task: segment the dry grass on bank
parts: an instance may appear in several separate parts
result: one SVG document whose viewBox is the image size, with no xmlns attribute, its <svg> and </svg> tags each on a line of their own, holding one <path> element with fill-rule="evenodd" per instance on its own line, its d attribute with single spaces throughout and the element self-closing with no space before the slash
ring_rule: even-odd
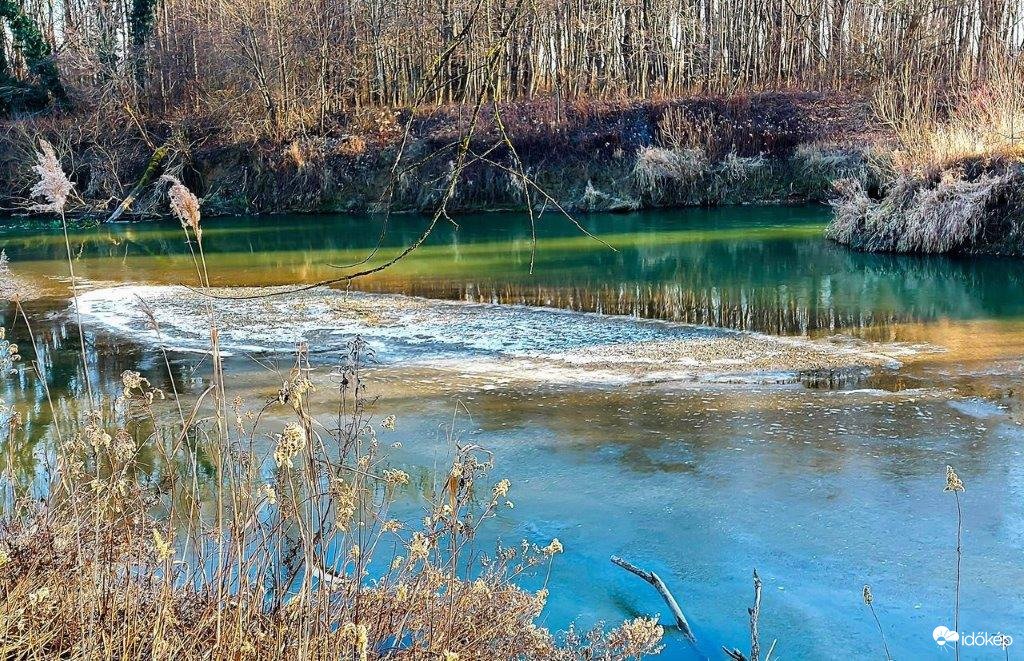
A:
<svg viewBox="0 0 1024 661">
<path fill-rule="evenodd" d="M 435 481 L 415 485 L 429 502 L 423 521 L 399 520 L 389 511 L 411 487 L 409 474 L 389 466 L 384 450 L 397 437 L 394 418 L 373 418 L 364 401 L 357 345 L 339 376 L 349 382 L 338 393 L 345 416 L 340 430 L 326 429 L 308 413 L 313 390 L 300 363 L 282 387 L 279 399 L 251 409 L 239 400 L 180 430 L 164 425 L 153 404 L 163 395 L 134 372 L 124 373 L 124 393 L 83 424 L 65 430 L 43 502 L 36 501 L 7 464 L 5 513 L 0 543 L 0 652 L 4 658 L 445 659 L 626 659 L 657 651 L 662 631 L 655 621 L 639 618 L 611 631 L 556 637 L 536 623 L 548 591 L 528 592 L 515 583 L 525 575 L 547 575 L 561 546 L 556 539 L 543 548 L 525 544 L 478 557 L 472 543 L 479 526 L 509 504 L 509 482 L 488 480 L 491 456 L 479 447 L 458 447 L 450 468 Z M 274 434 L 271 449 L 260 453 L 261 417 L 272 412 L 294 418 Z M 9 449 L 19 433 L 18 416 L 7 413 L 4 424 Z"/>
<path fill-rule="evenodd" d="M 879 87 L 875 94 L 876 114 L 883 123 L 891 128 L 896 142 L 892 151 L 891 166 L 895 174 L 922 177 L 935 177 L 945 171 L 972 162 L 1014 162 L 1024 157 L 1024 73 L 1019 66 L 997 70 L 982 84 L 962 90 L 938 90 L 929 85 L 922 86 L 911 80 L 897 79 Z"/>
<path fill-rule="evenodd" d="M 831 239 L 863 250 L 898 252 L 1024 252 L 1024 87 L 1018 81 L 1024 79 L 1024 72 L 1008 69 L 994 73 L 984 84 L 968 90 L 942 93 L 901 79 L 880 88 L 875 97 L 878 116 L 893 129 L 895 145 L 871 164 L 881 185 L 877 191 L 870 190 L 863 182 L 845 178 L 837 182 L 838 197 L 833 203 L 835 215 L 827 233 Z"/>
</svg>

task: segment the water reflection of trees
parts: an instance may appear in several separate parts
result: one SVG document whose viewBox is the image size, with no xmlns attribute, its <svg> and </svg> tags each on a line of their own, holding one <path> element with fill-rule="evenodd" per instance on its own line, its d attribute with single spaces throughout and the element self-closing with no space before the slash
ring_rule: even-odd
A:
<svg viewBox="0 0 1024 661">
<path fill-rule="evenodd" d="M 757 250 L 736 249 L 730 253 L 705 245 L 701 251 L 680 251 L 654 262 L 646 257 L 636 256 L 644 264 L 618 280 L 607 270 L 604 277 L 569 271 L 561 282 L 484 278 L 468 281 L 422 278 L 402 283 L 407 294 L 491 303 L 542 305 L 582 311 L 617 314 L 782 334 L 884 327 L 899 323 L 932 321 L 943 318 L 965 319 L 1016 316 L 1024 313 L 1024 303 L 1010 295 L 1024 284 L 1024 265 L 1011 261 L 854 254 L 837 247 L 808 244 L 760 256 Z M 382 280 L 360 284 L 365 290 L 394 291 L 397 283 Z"/>
<path fill-rule="evenodd" d="M 587 228 L 609 239 L 619 249 L 615 252 L 584 236 L 567 223 L 542 225 L 535 269 L 531 275 L 529 228 L 515 213 L 461 221 L 460 228 L 447 227 L 410 258 L 376 277 L 354 283 L 361 289 L 484 302 L 539 305 L 786 334 L 884 327 L 898 323 L 1024 315 L 1024 303 L 1011 295 L 1024 281 L 1024 263 L 1016 260 L 860 254 L 823 240 L 808 222 L 808 212 L 776 210 L 696 210 L 687 212 L 587 217 Z M 368 217 L 217 220 L 207 231 L 207 249 L 219 284 L 263 284 L 315 280 L 338 272 L 327 264 L 348 261 L 376 241 L 379 222 Z M 111 226 L 81 232 L 74 238 L 84 242 L 82 271 L 88 277 L 152 278 L 161 281 L 188 281 L 191 266 L 180 230 L 170 225 L 134 226 Z M 13 235 L 7 249 L 13 260 L 63 260 L 63 245 L 54 235 Z M 385 244 L 402 246 L 422 229 L 417 218 L 393 218 Z M 91 274 L 89 260 L 98 266 Z"/>
<path fill-rule="evenodd" d="M 483 269 L 477 274 L 422 275 L 410 278 L 399 274 L 358 284 L 364 289 L 491 303 L 539 305 L 785 334 L 883 327 L 899 323 L 931 321 L 942 318 L 964 319 L 1015 316 L 1024 313 L 1024 303 L 1010 294 L 1024 284 L 1024 265 L 1017 259 L 860 254 L 815 237 L 688 241 L 660 241 L 657 231 L 617 252 L 592 247 L 586 251 L 540 248 L 537 268 L 532 276 L 509 266 L 526 258 L 512 250 L 504 259 L 505 269 L 495 276 Z"/>
</svg>

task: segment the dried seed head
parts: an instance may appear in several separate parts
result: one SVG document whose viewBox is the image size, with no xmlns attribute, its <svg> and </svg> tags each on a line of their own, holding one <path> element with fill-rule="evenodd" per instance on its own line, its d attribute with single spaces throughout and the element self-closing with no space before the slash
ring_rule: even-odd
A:
<svg viewBox="0 0 1024 661">
<path fill-rule="evenodd" d="M 404 471 L 396 469 L 388 469 L 383 471 L 382 476 L 386 483 L 390 486 L 408 485 L 410 482 L 410 476 Z"/>
<path fill-rule="evenodd" d="M 163 562 L 174 556 L 174 551 L 170 541 L 163 536 L 155 527 L 152 532 L 154 547 L 156 551 L 157 558 L 159 562 Z"/>
<path fill-rule="evenodd" d="M 558 553 L 563 552 L 563 546 L 557 538 L 553 538 L 549 545 L 542 549 L 542 551 L 545 555 L 552 556 Z"/>
<path fill-rule="evenodd" d="M 269 484 L 263 484 L 262 490 L 267 501 L 271 505 L 275 505 L 277 501 L 277 495 L 273 485 Z"/>
<path fill-rule="evenodd" d="M 663 628 L 658 624 L 656 619 L 636 618 L 623 624 L 608 634 L 609 643 L 622 652 L 622 658 L 639 658 L 657 652 L 664 633 Z"/>
<path fill-rule="evenodd" d="M 198 199 L 180 180 L 170 175 L 163 175 L 160 179 L 171 183 L 168 194 L 171 209 L 185 230 L 192 229 L 196 236 L 197 240 L 201 240 L 200 213 L 200 203 Z"/>
<path fill-rule="evenodd" d="M 869 585 L 865 584 L 863 590 L 863 600 L 866 605 L 870 606 L 873 602 L 873 596 Z"/>
<path fill-rule="evenodd" d="M 111 446 L 111 450 L 115 458 L 122 463 L 127 461 L 134 457 L 137 450 L 137 446 L 134 439 L 129 432 L 123 429 L 119 429 L 115 434 Z"/>
<path fill-rule="evenodd" d="M 36 154 L 37 164 L 32 168 L 40 178 L 32 188 L 29 195 L 34 198 L 41 197 L 46 200 L 46 204 L 36 204 L 31 207 L 34 211 L 61 213 L 64 209 L 69 195 L 74 187 L 74 183 L 70 181 L 61 168 L 59 161 L 51 144 L 43 138 L 39 140 L 39 150 Z"/>
<path fill-rule="evenodd" d="M 274 453 L 275 462 L 280 468 L 286 465 L 290 468 L 293 467 L 293 458 L 306 446 L 306 434 L 304 429 L 295 423 L 288 423 L 278 437 L 278 441 Z"/>
<path fill-rule="evenodd" d="M 121 375 L 123 393 L 126 398 L 130 398 L 134 389 L 144 393 L 145 387 L 149 387 L 150 384 L 146 378 L 142 377 L 140 373 L 132 370 L 124 370 Z"/>
<path fill-rule="evenodd" d="M 946 485 L 944 489 L 945 492 L 964 492 L 965 488 L 964 484 L 955 471 L 952 466 L 947 465 L 946 470 Z"/>
<path fill-rule="evenodd" d="M 418 560 L 427 558 L 429 554 L 430 541 L 426 536 L 419 532 L 414 532 L 411 540 L 408 546 L 410 562 L 414 562 Z"/>
<path fill-rule="evenodd" d="M 329 492 L 333 500 L 335 507 L 335 524 L 338 529 L 348 533 L 352 517 L 357 509 L 357 495 L 355 489 L 347 482 L 340 478 L 333 478 L 329 487 Z"/>
<path fill-rule="evenodd" d="M 354 646 L 357 658 L 361 661 L 366 661 L 367 657 L 368 643 L 368 632 L 365 625 L 348 622 L 343 625 L 340 630 L 340 636 L 343 641 Z"/>
</svg>

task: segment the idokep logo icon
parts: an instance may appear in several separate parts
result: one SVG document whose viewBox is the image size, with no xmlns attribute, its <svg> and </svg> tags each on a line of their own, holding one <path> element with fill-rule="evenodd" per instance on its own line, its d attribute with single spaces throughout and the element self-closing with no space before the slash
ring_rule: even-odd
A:
<svg viewBox="0 0 1024 661">
<path fill-rule="evenodd" d="M 974 632 L 961 634 L 944 626 L 938 626 L 933 631 L 933 638 L 940 647 L 952 646 L 958 642 L 964 647 L 985 646 L 994 646 L 1006 649 L 1014 642 L 1012 636 L 1000 633 L 992 634 L 985 632 Z"/>
<path fill-rule="evenodd" d="M 959 640 L 959 633 L 951 630 L 944 626 L 937 626 L 933 632 L 933 638 L 939 646 L 944 646 L 948 643 L 954 643 Z"/>
</svg>

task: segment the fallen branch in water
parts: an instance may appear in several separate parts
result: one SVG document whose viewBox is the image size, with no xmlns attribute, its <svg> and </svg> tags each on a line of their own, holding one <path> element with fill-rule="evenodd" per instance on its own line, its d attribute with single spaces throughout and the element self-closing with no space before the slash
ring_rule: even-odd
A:
<svg viewBox="0 0 1024 661">
<path fill-rule="evenodd" d="M 723 650 L 733 661 L 760 661 L 760 646 L 758 624 L 760 609 L 762 586 L 762 582 L 755 568 L 753 573 L 754 591 L 754 604 L 752 608 L 748 608 L 748 613 L 750 617 L 751 647 L 749 659 L 742 652 L 735 648 L 731 650 L 723 645 Z M 769 661 L 777 641 L 773 641 L 764 660 Z"/>
<path fill-rule="evenodd" d="M 675 618 L 678 628 L 691 643 L 696 643 L 696 639 L 685 617 L 676 600 L 663 581 L 657 574 L 642 569 L 616 556 L 612 556 L 610 561 L 618 566 L 634 574 L 653 586 L 663 598 Z"/>
</svg>

